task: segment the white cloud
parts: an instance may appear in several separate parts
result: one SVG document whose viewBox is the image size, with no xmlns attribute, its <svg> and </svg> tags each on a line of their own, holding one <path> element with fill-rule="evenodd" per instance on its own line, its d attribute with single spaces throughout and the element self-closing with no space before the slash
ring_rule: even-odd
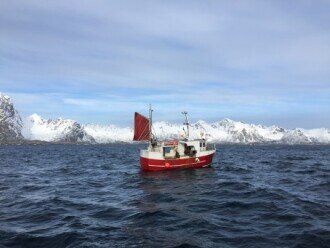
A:
<svg viewBox="0 0 330 248">
<path fill-rule="evenodd" d="M 235 108 L 240 105 L 250 106 L 250 116 L 263 109 L 266 103 L 274 110 L 286 104 L 295 108 L 294 102 L 301 102 L 301 96 L 307 97 L 305 102 L 312 102 L 314 98 L 327 100 L 325 94 L 330 92 L 330 58 L 329 3 L 323 0 L 317 4 L 304 1 L 297 4 L 282 1 L 146 1 L 142 3 L 138 1 L 52 1 L 42 2 L 35 0 L 27 1 L 0 1 L 0 86 L 3 90 L 12 92 L 45 92 L 44 99 L 26 98 L 20 93 L 22 101 L 28 102 L 26 106 L 20 103 L 27 111 L 38 103 L 46 100 L 53 111 L 70 113 L 68 106 L 83 110 L 116 111 L 131 111 L 131 106 L 142 108 L 147 105 L 146 101 L 155 101 L 164 104 L 168 101 L 177 105 L 193 108 L 196 101 L 211 106 L 218 104 L 230 104 Z M 106 93 L 127 88 L 113 97 L 105 97 Z M 320 103 L 319 107 L 322 111 L 329 112 L 329 106 Z M 63 92 L 58 96 L 49 97 L 50 92 Z M 217 107 L 211 107 L 210 113 Z M 209 86 L 216 84 L 215 89 Z M 136 94 L 131 93 L 136 88 Z"/>
</svg>

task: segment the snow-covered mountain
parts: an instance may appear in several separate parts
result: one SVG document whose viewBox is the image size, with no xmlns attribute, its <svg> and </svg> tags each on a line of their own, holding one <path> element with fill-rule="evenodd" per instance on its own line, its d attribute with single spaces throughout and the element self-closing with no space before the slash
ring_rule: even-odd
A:
<svg viewBox="0 0 330 248">
<path fill-rule="evenodd" d="M 23 139 L 23 137 L 21 133 L 22 127 L 23 126 L 21 117 L 15 109 L 11 100 L 10 97 L 5 95 L 0 92 L 0 143 L 17 141 Z"/>
<path fill-rule="evenodd" d="M 211 141 L 218 143 L 234 143 L 239 144 L 262 143 L 273 143 L 296 144 L 308 144 L 317 143 L 330 144 L 330 129 L 321 128 L 319 129 L 309 129 L 311 130 L 301 129 L 287 130 L 277 126 L 267 126 L 243 123 L 227 119 L 221 121 L 213 123 L 208 123 L 201 120 L 191 125 L 190 130 L 190 136 L 193 138 L 199 138 L 204 137 Z M 173 124 L 165 122 L 156 122 L 154 125 L 154 131 L 157 137 L 161 139 L 172 138 L 177 138 L 182 132 L 183 125 Z"/>
<path fill-rule="evenodd" d="M 213 123 L 208 123 L 204 121 L 199 121 L 191 125 L 190 130 L 190 138 L 205 138 L 216 143 L 227 143 L 242 144 L 259 143 L 298 144 L 312 144 L 317 143 L 330 144 L 330 129 L 323 128 L 306 130 L 307 129 L 297 129 L 289 130 L 276 126 L 266 126 L 250 124 L 234 121 L 229 119 L 225 119 L 221 121 Z M 113 125 L 105 126 L 92 124 L 84 126 L 85 131 L 94 138 L 97 143 L 105 143 L 122 141 L 123 142 L 132 142 L 133 130 L 130 128 L 121 128 Z M 183 132 L 183 125 L 161 121 L 153 123 L 153 131 L 159 140 L 168 139 L 179 138 Z"/>
<path fill-rule="evenodd" d="M 18 113 L 15 109 L 9 97 L 0 93 L 0 143 L 24 139 L 29 140 L 36 140 L 52 142 L 76 142 L 99 143 L 126 142 L 132 142 L 133 134 L 132 128 L 128 127 L 119 127 L 112 125 L 99 125 L 93 124 L 81 125 L 77 122 L 73 120 L 59 118 L 52 120 L 44 119 L 38 115 L 34 114 L 22 120 Z M 312 144 L 317 143 L 330 144 L 330 129 L 323 128 L 317 129 L 297 129 L 289 130 L 276 126 L 268 126 L 249 124 L 228 119 L 225 119 L 221 121 L 213 123 L 208 123 L 201 120 L 191 125 L 190 130 L 190 138 L 206 138 L 211 141 L 218 143 L 232 143 L 239 144 L 262 143 L 306 144 Z M 184 134 L 183 125 L 169 122 L 160 121 L 153 124 L 153 131 L 159 140 L 177 138 Z"/>
<path fill-rule="evenodd" d="M 93 137 L 87 134 L 83 127 L 77 122 L 72 120 L 59 118 L 54 120 L 48 119 L 49 120 L 44 119 L 36 114 L 34 114 L 24 119 L 22 133 L 25 139 L 30 140 L 38 140 L 52 142 L 93 142 L 95 141 Z"/>
<path fill-rule="evenodd" d="M 97 143 L 103 143 L 124 142 L 132 142 L 133 134 L 133 129 L 131 128 L 125 127 L 127 128 L 118 127 L 114 125 L 102 125 L 92 124 L 88 124 L 83 126 L 83 127 L 87 134 L 93 137 Z"/>
</svg>

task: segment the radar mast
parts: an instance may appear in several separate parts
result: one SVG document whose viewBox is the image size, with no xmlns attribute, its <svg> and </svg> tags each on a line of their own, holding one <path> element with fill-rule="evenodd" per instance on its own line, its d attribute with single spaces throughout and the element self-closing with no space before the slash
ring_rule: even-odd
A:
<svg viewBox="0 0 330 248">
<path fill-rule="evenodd" d="M 188 112 L 187 111 L 183 111 L 182 113 L 185 117 L 185 123 L 184 121 L 183 125 L 186 125 L 187 129 L 187 137 L 185 138 L 189 139 L 189 127 Z"/>
</svg>

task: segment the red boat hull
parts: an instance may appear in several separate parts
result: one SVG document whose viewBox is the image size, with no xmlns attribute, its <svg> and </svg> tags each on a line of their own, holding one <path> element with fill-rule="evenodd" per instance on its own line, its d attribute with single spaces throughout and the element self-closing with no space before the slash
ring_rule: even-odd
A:
<svg viewBox="0 0 330 248">
<path fill-rule="evenodd" d="M 188 158 L 170 159 L 166 159 L 162 160 L 145 158 L 144 157 L 140 157 L 140 161 L 141 169 L 145 171 L 154 171 L 171 170 L 175 169 L 192 168 L 202 168 L 207 167 L 211 165 L 214 154 L 214 153 L 204 156 Z"/>
</svg>

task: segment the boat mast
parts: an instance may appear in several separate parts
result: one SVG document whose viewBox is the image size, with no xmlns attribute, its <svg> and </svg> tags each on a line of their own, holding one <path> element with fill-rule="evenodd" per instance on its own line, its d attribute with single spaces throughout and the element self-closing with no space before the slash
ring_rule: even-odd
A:
<svg viewBox="0 0 330 248">
<path fill-rule="evenodd" d="M 149 132 L 150 144 L 152 141 L 152 110 L 153 112 L 151 104 L 149 104 Z"/>
<path fill-rule="evenodd" d="M 182 114 L 185 115 L 185 123 L 182 124 L 187 126 L 187 139 L 189 139 L 189 122 L 187 114 L 188 116 L 188 112 L 187 111 L 183 111 Z"/>
</svg>

